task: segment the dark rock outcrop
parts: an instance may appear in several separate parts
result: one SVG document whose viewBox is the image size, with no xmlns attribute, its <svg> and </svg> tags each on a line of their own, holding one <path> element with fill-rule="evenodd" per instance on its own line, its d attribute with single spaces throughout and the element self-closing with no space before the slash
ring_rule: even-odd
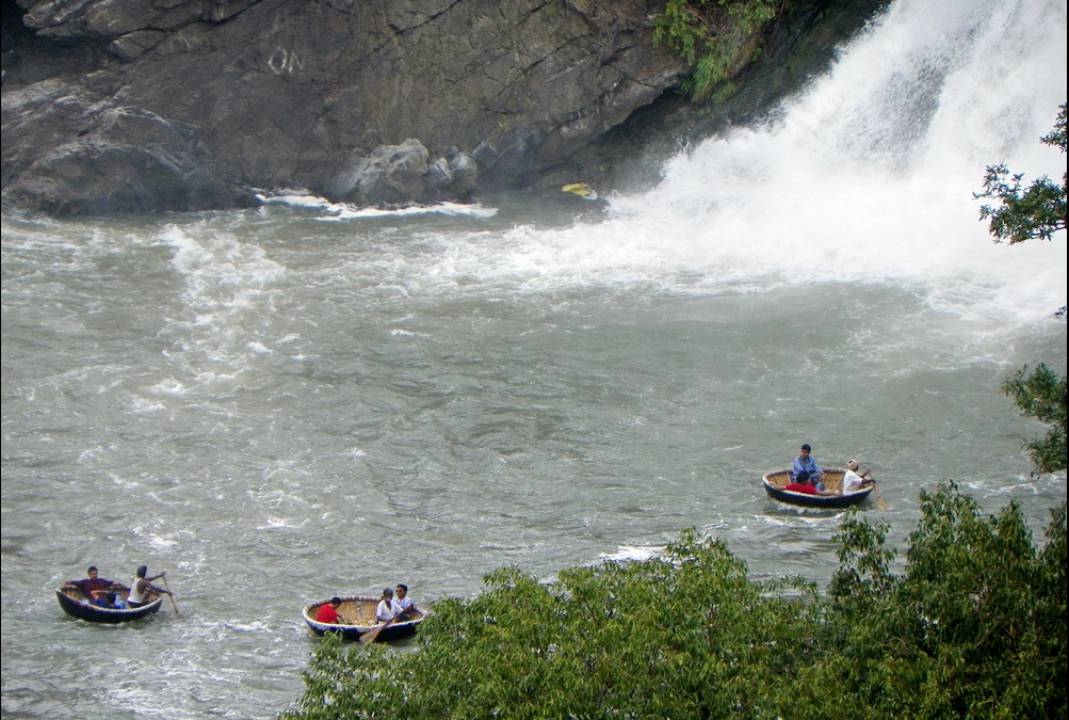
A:
<svg viewBox="0 0 1069 720">
<path fill-rule="evenodd" d="M 251 198 L 249 188 L 305 187 L 337 198 L 376 204 L 468 197 L 483 182 L 499 188 L 520 185 L 616 125 L 678 81 L 686 66 L 670 52 L 653 46 L 649 23 L 657 2 L 622 0 L 606 5 L 588 0 L 466 0 L 348 1 L 263 0 L 20 0 L 21 17 L 5 5 L 3 112 L 3 190 L 5 202 L 53 212 L 95 212 L 231 206 Z M 92 47 L 75 61 L 42 71 L 40 57 Z M 13 19 L 23 27 L 8 30 Z"/>
<path fill-rule="evenodd" d="M 172 122 L 142 108 L 113 105 L 98 95 L 60 81 L 49 79 L 3 95 L 4 131 L 4 196 L 16 204 L 58 215 L 119 212 L 150 212 L 253 205 L 255 197 L 238 183 L 226 181 L 226 173 L 218 168 L 195 126 Z M 8 182 L 9 172 L 15 180 Z"/>
<path fill-rule="evenodd" d="M 560 179 L 603 180 L 637 156 L 633 145 L 658 134 L 670 136 L 695 123 L 671 90 L 689 69 L 675 54 L 652 43 L 651 21 L 664 0 L 336 0 L 20 0 L 3 4 L 2 188 L 4 204 L 57 213 L 90 213 L 198 209 L 241 206 L 254 200 L 253 188 L 304 187 L 335 199 L 373 205 L 467 198 L 480 191 L 545 185 Z M 819 19 L 831 0 L 809 0 L 807 18 Z"/>
</svg>

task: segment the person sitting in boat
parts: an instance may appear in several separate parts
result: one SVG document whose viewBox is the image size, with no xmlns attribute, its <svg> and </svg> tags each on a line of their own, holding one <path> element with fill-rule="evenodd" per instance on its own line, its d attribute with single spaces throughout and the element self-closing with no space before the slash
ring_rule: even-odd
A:
<svg viewBox="0 0 1069 720">
<path fill-rule="evenodd" d="M 166 573 L 162 573 L 156 576 L 151 577 L 147 577 L 147 566 L 143 565 L 138 567 L 128 595 L 128 604 L 131 609 L 137 608 L 148 604 L 147 596 L 150 592 L 158 595 L 171 593 L 169 591 L 151 584 L 153 581 L 165 576 Z"/>
<path fill-rule="evenodd" d="M 836 493 L 828 492 L 818 487 L 814 484 L 810 482 L 810 474 L 806 471 L 801 471 L 794 481 L 785 486 L 784 490 L 788 491 L 814 495 L 831 495 Z"/>
<path fill-rule="evenodd" d="M 109 604 L 116 609 L 129 609 L 129 606 L 124 598 L 118 592 L 109 592 L 107 598 Z"/>
<path fill-rule="evenodd" d="M 106 593 L 102 595 L 96 595 L 90 600 L 90 604 L 94 606 L 106 609 L 116 609 L 110 598 L 115 593 Z"/>
<path fill-rule="evenodd" d="M 393 620 L 396 615 L 400 614 L 403 610 L 394 599 L 394 590 L 388 587 L 383 590 L 382 600 L 378 604 L 376 610 L 376 620 L 380 623 L 384 623 Z"/>
<path fill-rule="evenodd" d="M 337 610 L 341 603 L 341 599 L 336 596 L 331 598 L 329 602 L 320 605 L 316 615 L 316 621 L 321 623 L 334 624 L 339 624 L 339 617 Z"/>
<path fill-rule="evenodd" d="M 871 470 L 867 469 L 863 472 L 859 472 L 859 462 L 852 458 L 847 461 L 847 469 L 842 480 L 841 490 L 844 495 L 860 490 L 864 485 L 873 481 L 871 474 Z"/>
<path fill-rule="evenodd" d="M 809 481 L 819 490 L 823 490 L 822 470 L 811 455 L 811 447 L 807 442 L 801 446 L 799 456 L 793 460 L 790 477 L 793 482 L 797 482 L 800 474 L 805 472 Z"/>
<path fill-rule="evenodd" d="M 404 620 L 417 614 L 418 610 L 415 606 L 412 600 L 408 596 L 408 586 L 402 583 L 396 586 L 395 591 L 396 598 L 394 604 L 400 608 L 400 614 Z"/>
<path fill-rule="evenodd" d="M 109 590 L 122 590 L 126 589 L 124 585 L 108 579 L 98 577 L 98 568 L 91 565 L 87 570 L 87 578 L 79 580 L 71 580 L 64 584 L 64 589 L 76 589 L 81 592 L 85 599 L 91 602 L 95 599 L 104 597 Z"/>
</svg>

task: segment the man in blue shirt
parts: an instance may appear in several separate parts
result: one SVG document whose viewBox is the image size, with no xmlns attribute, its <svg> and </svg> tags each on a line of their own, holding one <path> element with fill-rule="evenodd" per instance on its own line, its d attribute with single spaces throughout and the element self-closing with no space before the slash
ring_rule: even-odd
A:
<svg viewBox="0 0 1069 720">
<path fill-rule="evenodd" d="M 799 456 L 793 460 L 791 471 L 791 478 L 792 482 L 797 482 L 800 474 L 805 472 L 809 481 L 819 489 L 822 489 L 822 470 L 811 456 L 811 446 L 807 443 L 801 446 Z"/>
</svg>

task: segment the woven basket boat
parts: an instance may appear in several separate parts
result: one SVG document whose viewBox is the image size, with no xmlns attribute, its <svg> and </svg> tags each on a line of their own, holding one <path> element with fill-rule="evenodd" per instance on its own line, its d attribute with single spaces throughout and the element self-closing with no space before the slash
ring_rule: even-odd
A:
<svg viewBox="0 0 1069 720">
<path fill-rule="evenodd" d="M 339 624 L 322 623 L 315 620 L 319 608 L 323 605 L 329 603 L 329 599 L 310 603 L 303 608 L 303 616 L 309 627 L 318 635 L 330 632 L 340 633 L 345 640 L 357 640 L 362 635 L 379 625 L 374 614 L 380 598 L 376 597 L 355 596 L 343 598 L 337 610 L 339 617 Z M 381 629 L 375 641 L 389 641 L 401 639 L 413 635 L 422 621 L 427 615 L 418 609 L 412 619 L 393 623 Z"/>
<path fill-rule="evenodd" d="M 762 479 L 763 485 L 769 496 L 776 500 L 794 505 L 823 508 L 842 508 L 860 504 L 866 500 L 875 486 L 870 483 L 864 485 L 861 489 L 851 493 L 830 495 L 814 495 L 784 490 L 790 482 L 790 469 L 766 473 Z M 840 493 L 845 469 L 833 468 L 823 470 L 823 480 L 826 491 Z"/>
<path fill-rule="evenodd" d="M 131 609 L 110 609 L 91 604 L 79 589 L 68 585 L 57 588 L 56 593 L 60 605 L 67 614 L 73 617 L 90 622 L 110 624 L 116 624 L 135 620 L 149 616 L 157 612 L 162 605 L 163 597 L 150 592 L 146 596 L 147 604 Z M 126 601 L 128 597 L 129 590 L 123 590 L 115 592 Z"/>
</svg>

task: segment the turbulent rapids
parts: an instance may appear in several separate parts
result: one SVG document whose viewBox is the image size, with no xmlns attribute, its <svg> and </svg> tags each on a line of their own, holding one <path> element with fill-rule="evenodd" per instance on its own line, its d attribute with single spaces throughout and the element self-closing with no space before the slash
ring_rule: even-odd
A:
<svg viewBox="0 0 1069 720">
<path fill-rule="evenodd" d="M 731 129 L 665 161 L 661 183 L 644 193 L 611 197 L 605 215 L 575 219 L 513 197 L 385 213 L 326 202 L 298 191 L 274 195 L 258 210 L 72 221 L 3 217 L 3 715 L 56 718 L 76 704 L 92 717 L 272 717 L 300 694 L 302 670 L 314 642 L 301 618 L 306 599 L 376 594 L 404 581 L 418 603 L 478 593 L 484 573 L 509 564 L 548 578 L 569 565 L 654 556 L 686 526 L 721 537 L 757 576 L 796 573 L 822 584 L 834 566 L 835 513 L 795 511 L 766 499 L 760 473 L 787 464 L 802 441 L 827 468 L 856 456 L 878 475 L 892 542 L 901 544 L 916 519 L 916 491 L 955 477 L 988 508 L 1016 500 L 1037 531 L 1065 496 L 1065 475 L 1033 477 L 1021 445 L 1043 427 L 1019 416 L 998 386 L 1018 366 L 1042 361 L 1065 372 L 1066 324 L 1051 313 L 1066 302 L 1066 241 L 992 244 L 974 198 L 987 165 L 1002 161 L 1027 176 L 1062 176 L 1066 158 L 1040 142 L 1066 98 L 1065 2 L 895 2 L 819 76 L 758 125 Z M 162 611 L 148 626 L 88 627 L 64 618 L 52 588 L 91 563 L 117 578 L 143 563 L 165 569 L 183 615 Z"/>
<path fill-rule="evenodd" d="M 843 49 L 832 71 L 814 81 L 758 126 L 735 129 L 685 150 L 665 164 L 662 183 L 646 193 L 611 198 L 609 219 L 553 231 L 524 223 L 501 235 L 428 232 L 426 253 L 407 255 L 401 272 L 421 291 L 450 291 L 461 285 L 471 292 L 509 288 L 537 292 L 592 286 L 623 288 L 647 285 L 671 291 L 703 293 L 829 281 L 923 287 L 933 307 L 985 322 L 1039 321 L 1064 302 L 1066 243 L 1037 244 L 1009 249 L 993 244 L 978 216 L 977 192 L 987 164 L 1005 161 L 1028 177 L 1061 175 L 1066 159 L 1038 140 L 1050 130 L 1066 91 L 1064 4 L 1049 2 L 895 3 L 865 34 Z M 383 217 L 385 213 L 331 205 L 318 198 L 289 196 L 273 200 L 320 211 L 329 220 Z M 458 205 L 422 211 L 456 214 Z M 476 207 L 469 214 L 486 217 L 494 210 Z"/>
</svg>

